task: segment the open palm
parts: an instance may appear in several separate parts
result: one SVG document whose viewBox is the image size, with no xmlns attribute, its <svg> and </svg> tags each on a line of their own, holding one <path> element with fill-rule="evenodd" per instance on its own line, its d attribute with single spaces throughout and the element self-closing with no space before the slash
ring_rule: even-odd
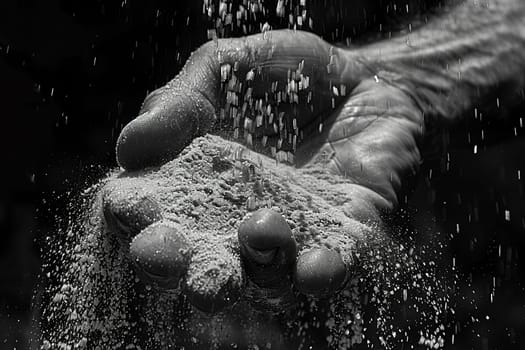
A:
<svg viewBox="0 0 525 350">
<path fill-rule="evenodd" d="M 406 179 L 418 170 L 420 159 L 417 143 L 423 132 L 423 116 L 409 95 L 400 87 L 381 81 L 367 64 L 365 59 L 348 50 L 334 47 L 311 33 L 284 30 L 269 32 L 240 39 L 223 39 L 205 44 L 192 55 L 179 75 L 165 86 L 153 92 L 146 98 L 139 116 L 124 128 L 117 143 L 117 160 L 125 170 L 134 170 L 160 164 L 173 158 L 196 137 L 209 132 L 226 133 L 258 151 L 295 164 L 298 173 L 306 171 L 320 178 L 335 176 L 344 179 L 337 187 L 346 200 L 340 208 L 348 217 L 363 223 L 378 222 L 382 212 L 388 212 L 397 206 L 399 193 Z M 305 294 L 325 296 L 338 291 L 351 270 L 335 250 L 313 250 L 296 257 L 295 243 L 287 230 L 268 232 L 253 223 L 239 229 L 241 253 L 247 262 L 248 276 L 264 288 L 271 259 L 280 260 L 279 268 L 293 275 L 295 288 Z M 106 217 L 118 223 L 120 227 L 130 227 L 121 216 L 114 215 L 118 210 L 109 203 L 106 207 Z M 280 222 L 279 215 L 268 211 L 258 213 L 260 221 Z M 152 272 L 155 276 L 180 273 L 161 268 Z M 147 245 L 153 241 L 149 239 L 140 244 Z M 152 250 L 141 248 L 141 254 Z"/>
</svg>

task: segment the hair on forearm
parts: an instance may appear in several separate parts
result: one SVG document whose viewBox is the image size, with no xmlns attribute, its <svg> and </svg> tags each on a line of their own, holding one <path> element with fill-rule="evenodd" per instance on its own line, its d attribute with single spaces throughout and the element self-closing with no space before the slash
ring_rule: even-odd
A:
<svg viewBox="0 0 525 350">
<path fill-rule="evenodd" d="M 520 0 L 469 0 L 461 3 L 417 30 L 362 48 L 361 52 L 370 64 L 372 71 L 379 77 L 403 89 L 412 96 L 428 118 L 437 118 L 441 121 L 454 121 L 475 105 L 485 109 L 487 104 L 499 105 L 520 97 L 525 77 L 525 3 Z M 493 96 L 496 90 L 501 96 Z"/>
</svg>

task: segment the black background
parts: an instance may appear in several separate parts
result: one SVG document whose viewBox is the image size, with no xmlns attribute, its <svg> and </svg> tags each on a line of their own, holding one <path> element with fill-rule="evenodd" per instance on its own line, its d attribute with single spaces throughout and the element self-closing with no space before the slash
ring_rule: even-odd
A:
<svg viewBox="0 0 525 350">
<path fill-rule="evenodd" d="M 63 216 L 68 200 L 116 165 L 114 158 L 114 143 L 123 125 L 133 118 L 147 92 L 160 86 L 177 73 L 191 51 L 206 40 L 206 24 L 199 1 L 138 1 L 108 2 L 93 0 L 89 2 L 59 1 L 3 0 L 0 4 L 0 263 L 0 349 L 27 349 L 33 290 L 40 268 L 40 248 L 43 237 L 53 234 L 58 216 Z M 455 314 L 450 316 L 451 325 L 457 332 L 454 345 L 447 339 L 450 349 L 521 349 L 525 330 L 525 294 L 522 274 L 525 237 L 525 197 L 524 193 L 525 161 L 525 106 L 521 103 L 504 117 L 502 111 L 486 114 L 481 122 L 473 113 L 449 131 L 438 129 L 426 146 L 426 161 L 421 173 L 418 190 L 411 199 L 410 206 L 419 209 L 415 219 L 434 216 L 439 230 L 452 237 L 450 249 L 460 278 L 457 295 L 453 301 Z M 333 0 L 324 3 L 326 11 L 318 14 L 327 18 L 316 30 L 332 40 L 330 21 Z M 368 23 L 373 31 L 377 22 L 386 21 L 385 7 L 388 1 L 382 1 L 375 17 L 368 15 Z M 390 21 L 394 26 L 410 17 L 410 13 Z M 505 219 L 505 211 L 510 212 L 510 221 Z M 494 302 L 490 302 L 490 293 L 494 293 Z"/>
</svg>

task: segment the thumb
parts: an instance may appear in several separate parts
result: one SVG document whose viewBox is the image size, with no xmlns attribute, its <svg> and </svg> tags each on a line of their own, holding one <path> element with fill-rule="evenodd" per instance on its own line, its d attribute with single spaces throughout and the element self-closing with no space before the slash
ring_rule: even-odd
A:
<svg viewBox="0 0 525 350">
<path fill-rule="evenodd" d="M 211 125 L 215 111 L 210 101 L 200 93 L 196 91 L 181 81 L 176 81 L 151 93 L 146 99 L 139 116 L 124 127 L 117 141 L 116 149 L 117 163 L 126 170 L 135 170 L 151 166 L 159 165 L 173 158 L 196 137 L 206 133 Z"/>
<path fill-rule="evenodd" d="M 126 125 L 119 135 L 116 146 L 117 163 L 126 170 L 135 170 L 151 166 L 159 165 L 173 158 L 196 137 L 205 134 L 210 128 L 215 117 L 216 93 L 218 78 L 216 74 L 218 64 L 215 58 L 215 49 L 210 42 L 194 51 L 178 75 L 166 85 L 154 91 L 148 95 L 143 103 L 139 116 Z"/>
<path fill-rule="evenodd" d="M 271 82 L 278 82 L 281 86 L 286 83 L 291 71 L 296 71 L 299 66 L 304 66 L 304 71 L 312 75 L 312 87 L 316 80 L 326 83 L 328 74 L 320 74 L 330 62 L 330 45 L 314 34 L 304 32 L 283 30 L 273 32 L 268 36 L 261 34 L 243 38 L 221 39 L 215 42 L 211 41 L 203 45 L 193 53 L 178 76 L 167 85 L 148 96 L 141 111 L 141 115 L 127 125 L 122 131 L 117 142 L 116 152 L 119 165 L 128 170 L 132 170 L 160 164 L 174 157 L 197 136 L 205 134 L 210 128 L 215 116 L 215 108 L 219 107 L 222 75 L 221 67 L 232 66 L 237 75 L 242 78 L 252 69 L 262 69 Z M 304 117 L 301 123 L 306 124 L 309 118 Z M 266 80 L 262 86 L 266 88 L 270 85 Z"/>
</svg>

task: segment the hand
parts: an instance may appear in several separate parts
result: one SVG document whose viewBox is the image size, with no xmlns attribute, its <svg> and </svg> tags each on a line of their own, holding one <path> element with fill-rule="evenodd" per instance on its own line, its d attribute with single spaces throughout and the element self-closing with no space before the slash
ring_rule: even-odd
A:
<svg viewBox="0 0 525 350">
<path fill-rule="evenodd" d="M 237 136 L 243 125 L 235 120 L 235 106 L 239 112 L 246 101 L 247 107 L 244 116 L 254 121 L 244 124 L 245 141 L 259 151 L 284 156 L 293 152 L 297 172 L 306 171 L 321 178 L 328 176 L 345 178 L 337 188 L 348 200 L 339 207 L 349 218 L 379 229 L 380 215 L 395 208 L 398 203 L 398 195 L 407 179 L 418 170 L 420 159 L 417 143 L 423 133 L 423 115 L 405 88 L 381 81 L 374 73 L 374 65 L 356 52 L 334 47 L 310 33 L 281 30 L 239 39 L 223 39 L 206 43 L 192 55 L 179 75 L 165 86 L 151 93 L 145 100 L 139 116 L 124 128 L 117 143 L 117 161 L 125 170 L 134 170 L 163 163 L 173 158 L 197 136 L 205 134 L 220 124 Z M 327 297 L 339 291 L 352 273 L 352 267 L 334 250 L 310 250 L 297 257 L 295 243 L 286 228 L 273 235 L 258 226 L 253 223 L 240 226 L 239 232 L 241 251 L 249 277 L 263 288 L 267 287 L 266 252 L 276 249 L 285 252 L 284 262 L 279 268 L 292 275 L 295 288 L 305 294 Z M 116 231 L 135 228 L 135 233 L 157 220 L 157 211 L 146 202 L 129 215 L 123 215 L 118 210 L 123 205 L 106 200 L 105 213 L 108 222 L 115 223 Z M 138 259 L 152 261 L 155 249 L 158 239 L 141 240 L 131 252 Z M 169 280 L 178 280 L 182 272 L 167 270 L 161 265 L 151 273 Z M 284 221 L 278 214 L 267 211 L 259 213 L 260 219 L 277 223 Z M 264 114 L 263 122 L 256 122 L 256 114 Z M 153 236 L 163 237 L 164 233 L 154 232 Z M 257 105 L 258 101 L 265 102 L 263 108 Z M 273 112 L 273 122 L 268 122 Z"/>
</svg>

